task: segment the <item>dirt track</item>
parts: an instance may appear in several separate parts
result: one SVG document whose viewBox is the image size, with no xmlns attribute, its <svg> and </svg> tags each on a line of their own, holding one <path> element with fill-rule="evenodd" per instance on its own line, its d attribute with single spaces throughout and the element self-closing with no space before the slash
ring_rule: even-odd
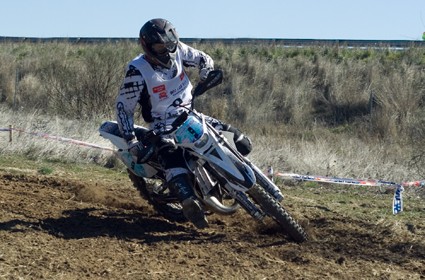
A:
<svg viewBox="0 0 425 280">
<path fill-rule="evenodd" d="M 303 220 L 309 221 L 307 228 L 313 238 L 305 244 L 295 244 L 288 241 L 271 226 L 259 227 L 243 211 L 232 217 L 210 216 L 210 228 L 200 231 L 188 224 L 171 223 L 154 214 L 151 209 L 139 198 L 129 182 L 96 184 L 63 180 L 51 176 L 23 175 L 13 175 L 3 172 L 0 177 L 0 279 L 425 279 L 425 228 L 418 226 L 402 227 L 395 235 L 387 225 L 350 218 L 319 204 L 303 209 L 297 209 L 290 203 L 287 208 Z"/>
</svg>

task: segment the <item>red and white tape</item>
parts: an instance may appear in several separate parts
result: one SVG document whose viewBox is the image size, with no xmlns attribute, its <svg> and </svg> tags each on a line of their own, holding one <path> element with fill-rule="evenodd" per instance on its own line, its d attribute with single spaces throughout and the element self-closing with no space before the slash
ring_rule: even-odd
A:
<svg viewBox="0 0 425 280">
<path fill-rule="evenodd" d="M 82 141 L 64 137 L 60 136 L 50 135 L 45 133 L 35 132 L 31 132 L 16 128 L 0 128 L 0 131 L 8 131 L 10 132 L 11 130 L 36 136 L 42 137 L 48 139 L 57 140 L 62 142 L 66 142 L 78 145 L 94 148 L 98 149 L 111 151 L 115 151 L 116 150 L 108 147 L 105 147 L 95 144 Z"/>
<path fill-rule="evenodd" d="M 288 178 L 301 181 L 312 181 L 325 183 L 340 184 L 350 185 L 367 186 L 395 186 L 395 191 L 392 206 L 392 210 L 393 214 L 397 214 L 403 211 L 403 203 L 402 194 L 404 190 L 404 187 L 425 187 L 425 180 L 406 182 L 401 183 L 401 184 L 393 182 L 381 180 L 367 179 L 368 180 L 358 179 L 345 178 L 331 177 L 321 176 L 303 175 L 291 173 L 269 173 L 273 170 L 270 166 L 268 169 L 268 177 L 275 175 L 284 178 Z"/>
</svg>

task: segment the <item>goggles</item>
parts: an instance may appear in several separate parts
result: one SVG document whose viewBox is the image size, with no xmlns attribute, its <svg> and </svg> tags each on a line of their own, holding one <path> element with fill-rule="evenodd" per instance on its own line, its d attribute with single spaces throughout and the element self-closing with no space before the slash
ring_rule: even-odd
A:
<svg viewBox="0 0 425 280">
<path fill-rule="evenodd" d="M 177 47 L 177 44 L 174 42 L 168 42 L 166 43 L 157 43 L 152 45 L 152 50 L 155 54 L 160 55 L 165 55 L 169 53 L 171 53 L 175 51 Z"/>
</svg>

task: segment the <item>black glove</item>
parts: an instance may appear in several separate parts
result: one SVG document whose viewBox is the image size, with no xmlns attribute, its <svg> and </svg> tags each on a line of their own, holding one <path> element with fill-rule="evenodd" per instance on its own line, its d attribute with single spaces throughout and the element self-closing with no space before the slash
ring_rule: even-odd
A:
<svg viewBox="0 0 425 280">
<path fill-rule="evenodd" d="M 140 142 L 136 139 L 134 139 L 128 142 L 128 150 L 133 156 L 137 158 L 137 162 L 140 163 L 144 163 L 148 161 L 152 156 L 154 153 L 154 145 L 151 144 L 145 145 L 141 142 Z"/>
<path fill-rule="evenodd" d="M 206 91 L 218 85 L 222 82 L 223 78 L 223 71 L 218 69 L 216 70 L 212 70 L 207 73 L 207 77 L 199 83 L 198 84 L 195 88 L 192 95 L 196 97 L 201 95 Z"/>
</svg>

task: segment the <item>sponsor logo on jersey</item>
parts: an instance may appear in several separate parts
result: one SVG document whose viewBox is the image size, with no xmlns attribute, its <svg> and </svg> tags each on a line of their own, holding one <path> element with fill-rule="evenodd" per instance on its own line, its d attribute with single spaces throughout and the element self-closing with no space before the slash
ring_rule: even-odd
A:
<svg viewBox="0 0 425 280">
<path fill-rule="evenodd" d="M 165 85 L 160 85 L 153 88 L 153 93 L 155 94 L 159 94 L 159 98 L 160 100 L 165 99 L 167 98 L 167 94 Z"/>
</svg>

